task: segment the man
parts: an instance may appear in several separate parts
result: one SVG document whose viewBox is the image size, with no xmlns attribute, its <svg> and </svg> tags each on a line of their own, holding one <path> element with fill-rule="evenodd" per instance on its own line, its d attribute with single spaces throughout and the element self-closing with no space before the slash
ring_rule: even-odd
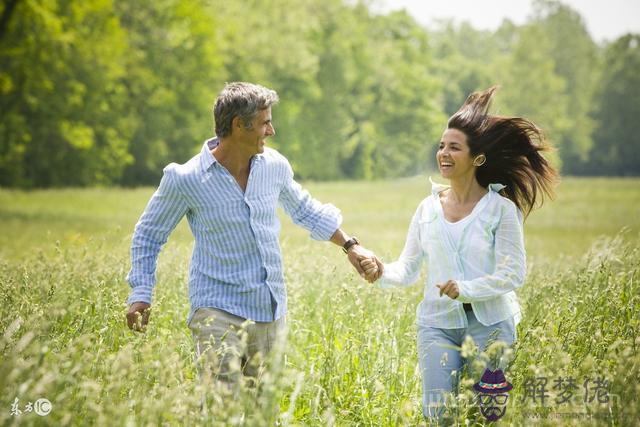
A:
<svg viewBox="0 0 640 427">
<path fill-rule="evenodd" d="M 219 95 L 214 106 L 215 133 L 217 137 L 206 141 L 200 153 L 182 165 L 172 163 L 166 167 L 160 184 L 135 227 L 131 250 L 132 266 L 127 278 L 132 289 L 128 301 L 130 305 L 127 315 L 128 327 L 137 331 L 144 331 L 149 319 L 157 256 L 162 246 L 182 217 L 186 215 L 195 240 L 189 275 L 189 294 L 191 306 L 188 322 L 194 338 L 197 356 L 207 353 L 208 367 L 216 378 L 234 388 L 243 376 L 256 377 L 260 366 L 259 360 L 268 354 L 274 342 L 283 329 L 286 310 L 286 297 L 276 207 L 278 202 L 295 223 L 309 230 L 313 239 L 330 241 L 343 248 L 352 264 L 361 275 L 372 281 L 378 278 L 380 263 L 375 256 L 339 228 L 342 218 L 338 208 L 314 200 L 293 178 L 293 172 L 286 158 L 274 150 L 264 147 L 266 139 L 275 134 L 271 116 L 271 107 L 279 101 L 275 91 L 251 83 L 229 83 Z M 366 258 L 375 260 L 376 264 L 365 272 L 359 262 Z"/>
</svg>

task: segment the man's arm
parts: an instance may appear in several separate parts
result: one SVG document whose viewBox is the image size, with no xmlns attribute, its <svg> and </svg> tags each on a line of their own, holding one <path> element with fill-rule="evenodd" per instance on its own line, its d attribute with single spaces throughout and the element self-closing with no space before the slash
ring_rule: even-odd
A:
<svg viewBox="0 0 640 427">
<path fill-rule="evenodd" d="M 152 197 L 135 227 L 131 249 L 131 269 L 126 277 L 131 287 L 131 292 L 127 301 L 130 306 L 126 317 L 129 328 L 138 331 L 143 331 L 148 322 L 152 296 L 152 291 L 156 281 L 155 275 L 157 258 L 161 248 L 166 242 L 170 234 L 187 211 L 187 206 L 175 183 L 175 169 L 170 165 L 165 168 L 163 177 L 158 188 Z"/>
<path fill-rule="evenodd" d="M 310 231 L 312 238 L 318 240 L 328 240 L 342 247 L 351 238 L 339 228 L 342 221 L 341 213 L 336 207 L 330 204 L 323 204 L 316 200 L 293 179 L 293 171 L 287 162 L 287 173 L 286 180 L 279 197 L 280 202 L 285 211 L 292 219 L 294 223 L 303 227 Z M 382 264 L 371 251 L 364 248 L 358 243 L 350 247 L 347 252 L 350 262 L 362 277 L 370 281 L 376 280 L 382 273 Z M 376 260 L 376 270 L 369 268 L 368 272 L 362 269 L 360 262 L 366 258 Z"/>
<path fill-rule="evenodd" d="M 312 239 L 322 241 L 326 241 L 331 240 L 333 236 L 339 228 L 342 222 L 342 216 L 340 210 L 333 205 L 328 203 L 322 203 L 312 197 L 307 190 L 303 189 L 301 185 L 293 179 L 293 171 L 287 162 L 287 175 L 283 186 L 279 195 L 279 201 L 284 210 L 294 223 L 308 230 Z"/>
</svg>

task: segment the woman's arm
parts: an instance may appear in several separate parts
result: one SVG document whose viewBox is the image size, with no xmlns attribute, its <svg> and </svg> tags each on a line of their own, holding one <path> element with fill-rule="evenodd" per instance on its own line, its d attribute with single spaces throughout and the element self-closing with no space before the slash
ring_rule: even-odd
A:
<svg viewBox="0 0 640 427">
<path fill-rule="evenodd" d="M 383 266 L 383 274 L 379 283 L 381 287 L 385 288 L 397 285 L 404 286 L 408 286 L 414 283 L 418 278 L 423 259 L 423 252 L 420 244 L 419 225 L 419 218 L 421 217 L 424 204 L 423 202 L 418 208 L 412 219 L 407 236 L 404 248 L 398 260 Z"/>
<path fill-rule="evenodd" d="M 526 256 L 524 246 L 522 219 L 515 205 L 509 204 L 504 211 L 497 228 L 495 238 L 495 267 L 493 273 L 471 280 L 463 280 L 457 281 L 459 292 L 457 299 L 461 302 L 476 302 L 490 299 L 514 290 L 522 286 L 524 282 L 526 273 Z"/>
</svg>

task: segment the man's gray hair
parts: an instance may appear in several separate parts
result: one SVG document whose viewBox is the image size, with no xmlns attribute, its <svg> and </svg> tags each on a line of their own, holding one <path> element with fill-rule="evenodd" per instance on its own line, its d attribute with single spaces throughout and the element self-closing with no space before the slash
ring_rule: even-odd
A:
<svg viewBox="0 0 640 427">
<path fill-rule="evenodd" d="M 234 82 L 226 84 L 224 88 L 220 93 L 217 98 L 213 109 L 216 135 L 221 138 L 231 135 L 232 129 L 232 121 L 235 117 L 239 117 L 243 122 L 246 129 L 251 129 L 253 120 L 257 115 L 259 111 L 270 107 L 278 102 L 279 98 L 276 92 L 260 85 L 243 82 Z"/>
</svg>

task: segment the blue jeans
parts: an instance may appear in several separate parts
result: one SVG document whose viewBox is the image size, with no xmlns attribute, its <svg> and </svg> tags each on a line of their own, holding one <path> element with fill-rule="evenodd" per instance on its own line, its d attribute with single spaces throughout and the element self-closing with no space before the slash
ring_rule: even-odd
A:
<svg viewBox="0 0 640 427">
<path fill-rule="evenodd" d="M 459 349 L 467 336 L 471 336 L 480 350 L 484 350 L 493 342 L 499 340 L 511 346 L 516 339 L 516 326 L 513 318 L 488 326 L 481 324 L 476 318 L 472 311 L 467 312 L 468 328 L 446 329 L 418 326 L 417 344 L 420 368 L 422 379 L 422 406 L 425 419 L 441 419 L 444 413 L 446 397 L 456 389 L 460 373 L 466 361 L 461 355 Z M 487 368 L 494 370 L 499 368 L 504 369 L 499 362 L 495 362 Z"/>
</svg>

